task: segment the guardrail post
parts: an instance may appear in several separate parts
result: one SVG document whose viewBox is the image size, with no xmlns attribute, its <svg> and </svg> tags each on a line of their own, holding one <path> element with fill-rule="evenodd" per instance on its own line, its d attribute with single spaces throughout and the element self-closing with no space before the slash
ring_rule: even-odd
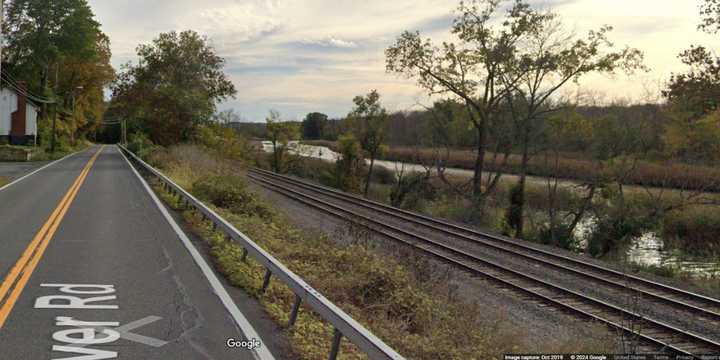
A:
<svg viewBox="0 0 720 360">
<path fill-rule="evenodd" d="M 265 273 L 263 281 L 262 288 L 261 292 L 264 293 L 269 285 L 272 272 L 269 270 L 271 269 L 266 269 L 266 273 Z"/>
<path fill-rule="evenodd" d="M 302 300 L 300 296 L 296 294 L 295 299 L 291 312 L 288 323 L 288 327 L 292 327 L 296 321 L 301 303 Z"/>
<path fill-rule="evenodd" d="M 342 338 L 342 333 L 336 328 L 334 328 L 333 342 L 332 345 L 328 359 L 331 360 L 336 360 L 338 353 L 339 353 L 340 345 Z"/>
</svg>

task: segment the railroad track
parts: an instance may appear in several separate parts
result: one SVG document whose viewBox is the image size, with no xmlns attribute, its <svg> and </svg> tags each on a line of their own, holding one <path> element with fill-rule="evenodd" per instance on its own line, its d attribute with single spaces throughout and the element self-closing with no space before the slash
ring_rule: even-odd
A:
<svg viewBox="0 0 720 360">
<path fill-rule="evenodd" d="M 580 317 L 604 323 L 650 345 L 656 350 L 687 355 L 720 353 L 720 343 L 699 333 L 643 315 L 624 306 L 590 296 L 504 264 L 478 255 L 448 243 L 447 238 L 458 239 L 550 268 L 617 290 L 640 295 L 642 299 L 670 306 L 693 317 L 698 321 L 706 321 L 712 330 L 720 323 L 720 300 L 672 287 L 574 258 L 529 246 L 507 238 L 486 233 L 473 229 L 368 200 L 333 189 L 254 168 L 249 174 L 250 178 L 267 188 L 322 211 L 369 228 L 385 236 L 468 271 L 486 278 L 505 288 Z M 387 219 L 410 224 L 417 229 L 428 229 L 445 235 L 444 239 L 431 238 L 419 232 L 388 224 Z M 368 210 L 364 214 L 352 207 Z"/>
</svg>

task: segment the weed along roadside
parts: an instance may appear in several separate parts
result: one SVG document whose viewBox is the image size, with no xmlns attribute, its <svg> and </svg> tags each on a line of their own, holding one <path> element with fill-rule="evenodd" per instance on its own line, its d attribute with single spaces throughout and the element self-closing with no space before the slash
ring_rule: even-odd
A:
<svg viewBox="0 0 720 360">
<path fill-rule="evenodd" d="M 292 224 L 279 208 L 270 205 L 247 188 L 242 173 L 213 151 L 196 145 L 182 145 L 155 151 L 147 158 L 151 163 L 191 192 L 309 283 L 334 303 L 407 358 L 420 359 L 466 359 L 494 357 L 528 345 L 523 330 L 514 326 L 495 309 L 483 308 L 454 296 L 448 282 L 422 276 L 418 268 L 408 267 L 406 263 L 362 242 L 340 245 L 325 234 L 305 231 Z M 217 269 L 234 285 L 257 297 L 273 320 L 283 326 L 288 323 L 294 300 L 292 292 L 280 282 L 271 282 L 263 293 L 264 267 L 245 257 L 241 247 L 222 236 L 195 214 L 184 210 L 177 200 L 156 186 L 156 190 L 173 209 L 180 211 L 195 233 L 207 241 Z M 334 330 L 311 311 L 299 311 L 294 327 L 286 329 L 294 351 L 302 358 L 313 359 L 327 357 Z M 596 340 L 580 341 L 573 339 L 565 343 L 553 340 L 543 351 L 584 348 L 588 351 L 609 351 L 614 347 L 610 343 Z M 348 341 L 341 343 L 342 358 L 366 358 Z M 425 267 L 425 273 L 433 269 Z"/>
</svg>

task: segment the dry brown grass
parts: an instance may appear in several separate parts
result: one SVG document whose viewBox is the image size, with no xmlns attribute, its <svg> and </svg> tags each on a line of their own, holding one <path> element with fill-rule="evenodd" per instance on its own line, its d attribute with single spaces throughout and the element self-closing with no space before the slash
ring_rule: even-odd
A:
<svg viewBox="0 0 720 360">
<path fill-rule="evenodd" d="M 713 192 L 720 192 L 720 169 L 714 167 L 691 165 L 679 163 L 665 163 L 661 164 L 644 161 L 640 161 L 627 180 L 627 184 L 657 187 L 680 188 L 690 190 L 699 190 Z M 558 170 L 547 166 L 543 156 L 536 156 L 531 159 L 528 169 L 528 174 L 541 177 L 556 176 L 566 179 L 583 180 L 591 180 L 602 174 L 603 169 L 591 160 L 564 157 L 560 159 Z M 424 149 L 418 150 L 408 147 L 391 147 L 384 156 L 386 160 L 413 162 L 419 158 L 424 162 L 431 162 L 436 155 L 432 149 Z M 475 152 L 468 150 L 452 150 L 447 157 L 446 166 L 451 167 L 473 170 L 475 161 Z M 508 173 L 520 173 L 521 156 L 513 154 L 509 156 L 507 164 L 502 166 L 493 162 L 494 154 L 490 153 L 486 157 L 487 171 L 494 171 L 499 170 Z"/>
<path fill-rule="evenodd" d="M 250 212 L 238 212 L 219 207 L 219 213 L 344 310 L 409 359 L 499 359 L 503 353 L 520 352 L 529 348 L 525 331 L 512 324 L 496 309 L 485 308 L 459 300 L 450 289 L 442 271 L 416 255 L 403 252 L 397 257 L 369 246 L 362 240 L 365 235 L 348 230 L 358 240 L 347 246 L 340 245 L 324 235 L 312 234 L 296 228 L 280 212 L 270 211 L 271 216 L 258 216 Z M 237 244 L 228 241 L 191 213 L 185 212 L 185 218 L 193 224 L 197 233 L 208 241 L 218 269 L 235 285 L 258 297 L 272 318 L 282 326 L 287 322 L 293 296 L 289 289 L 278 281 L 273 281 L 264 295 L 259 292 L 264 270 L 258 263 L 241 261 L 241 250 Z M 165 173 L 188 188 L 200 178 L 225 171 L 229 175 L 228 166 L 221 160 L 208 158 L 199 147 L 177 147 L 153 156 L 154 162 L 162 167 Z M 286 330 L 295 351 L 304 359 L 326 358 L 333 328 L 304 307 L 294 328 Z M 598 352 L 611 351 L 612 340 L 595 338 L 552 340 L 535 351 L 557 352 L 563 350 Z M 341 353 L 342 359 L 365 359 L 365 355 L 345 340 Z M 174 201 L 165 195 L 168 202 Z M 598 328 L 598 333 L 607 332 Z"/>
<path fill-rule="evenodd" d="M 689 190 L 700 190 L 710 192 L 720 192 L 720 168 L 679 163 L 675 162 L 663 163 L 657 163 L 641 160 L 627 180 L 627 185 L 640 185 L 653 187 L 674 188 Z M 572 153 L 562 154 L 557 171 L 552 167 L 548 167 L 545 162 L 544 156 L 540 155 L 533 157 L 529 163 L 528 174 L 541 177 L 556 176 L 563 179 L 584 180 L 591 180 L 602 174 L 602 169 L 593 161 L 581 158 L 580 154 Z M 418 157 L 421 162 L 431 163 L 436 156 L 436 151 L 429 148 L 416 149 L 411 147 L 391 146 L 382 158 L 386 160 L 409 162 L 418 162 Z M 445 158 L 444 148 L 441 153 L 448 167 L 473 170 L 475 162 L 475 152 L 471 150 L 454 149 L 449 152 Z M 510 155 L 506 166 L 501 166 L 500 161 L 493 162 L 494 153 L 488 153 L 486 157 L 487 171 L 499 171 L 516 174 L 520 172 L 521 156 L 514 154 Z M 337 146 L 333 141 L 318 140 L 305 143 L 320 146 L 325 146 L 333 149 Z"/>
</svg>

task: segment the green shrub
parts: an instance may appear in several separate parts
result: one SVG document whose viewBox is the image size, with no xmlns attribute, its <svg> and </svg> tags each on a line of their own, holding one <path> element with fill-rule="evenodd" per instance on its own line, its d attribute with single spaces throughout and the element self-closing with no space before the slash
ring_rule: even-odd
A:
<svg viewBox="0 0 720 360">
<path fill-rule="evenodd" d="M 653 264 L 644 264 L 630 263 L 631 270 L 634 272 L 642 272 L 651 273 L 658 276 L 666 277 L 671 278 L 675 277 L 680 273 L 676 267 L 668 266 Z"/>
<path fill-rule="evenodd" d="M 578 242 L 570 230 L 570 224 L 561 221 L 558 225 L 557 223 L 554 228 L 549 224 L 541 226 L 536 237 L 537 241 L 544 244 L 548 244 L 561 247 L 562 248 L 570 250 L 575 248 Z"/>
<path fill-rule="evenodd" d="M 411 173 L 404 176 L 400 179 L 395 180 L 389 195 L 390 203 L 393 206 L 414 210 L 418 210 L 422 208 L 426 202 L 435 200 L 437 196 L 437 191 L 434 186 L 430 183 L 429 179 L 425 174 L 419 173 Z"/>
<path fill-rule="evenodd" d="M 201 178 L 192 185 L 192 191 L 199 199 L 210 202 L 214 206 L 231 210 L 235 213 L 248 215 L 255 214 L 262 218 L 270 218 L 272 214 L 269 208 L 260 202 L 253 196 L 246 191 L 246 185 L 243 179 L 238 176 L 227 175 L 221 176 L 214 175 Z"/>
<path fill-rule="evenodd" d="M 641 235 L 647 228 L 647 224 L 636 216 L 628 215 L 610 214 L 598 218 L 588 238 L 588 246 L 587 251 L 593 256 L 600 257 L 609 253 L 614 250 L 623 249 L 629 242 L 633 238 Z"/>
<path fill-rule="evenodd" d="M 523 191 L 522 187 L 520 183 L 517 183 L 510 188 L 509 197 L 509 205 L 506 212 L 505 216 L 505 220 L 510 230 L 514 233 L 519 227 L 521 219 L 522 213 L 522 209 L 521 196 Z"/>
<path fill-rule="evenodd" d="M 396 176 L 394 171 L 383 166 L 375 164 L 371 180 L 373 182 L 382 184 L 387 185 L 395 183 L 396 179 Z"/>
<path fill-rule="evenodd" d="M 665 215 L 663 221 L 663 232 L 666 246 L 670 248 L 682 249 L 685 253 L 699 256 L 716 255 L 720 254 L 720 209 L 708 206 L 687 208 L 681 211 L 674 211 Z"/>
<path fill-rule="evenodd" d="M 137 132 L 130 135 L 128 141 L 127 148 L 141 158 L 145 159 L 157 149 L 157 145 L 152 142 L 145 133 L 141 132 Z"/>
</svg>

